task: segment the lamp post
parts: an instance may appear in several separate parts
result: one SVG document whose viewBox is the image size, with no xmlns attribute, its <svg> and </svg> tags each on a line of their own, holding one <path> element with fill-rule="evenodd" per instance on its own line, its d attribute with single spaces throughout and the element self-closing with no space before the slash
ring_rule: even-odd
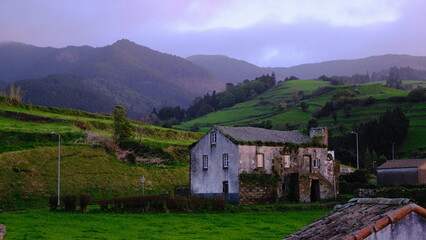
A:
<svg viewBox="0 0 426 240">
<path fill-rule="evenodd" d="M 394 147 L 395 143 L 392 143 L 392 160 L 395 160 L 394 155 Z"/>
<path fill-rule="evenodd" d="M 143 176 L 141 177 L 142 187 L 142 195 L 144 195 L 144 189 L 145 177 Z"/>
<path fill-rule="evenodd" d="M 60 152 L 60 148 L 61 136 L 60 134 L 55 132 L 51 132 L 51 134 L 54 134 L 58 136 L 58 169 L 57 186 L 57 195 L 58 193 L 57 205 L 59 208 L 60 202 L 60 155 L 61 157 Z"/>
<path fill-rule="evenodd" d="M 359 169 L 359 154 L 358 139 L 358 133 L 353 131 L 352 130 L 351 134 L 355 134 L 356 136 L 356 143 L 357 157 L 357 169 Z"/>
</svg>

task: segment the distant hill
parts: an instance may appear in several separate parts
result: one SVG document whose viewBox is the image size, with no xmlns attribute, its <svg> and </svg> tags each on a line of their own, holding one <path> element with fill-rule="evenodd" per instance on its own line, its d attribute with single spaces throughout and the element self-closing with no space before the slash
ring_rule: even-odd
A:
<svg viewBox="0 0 426 240">
<path fill-rule="evenodd" d="M 203 67 L 208 70 L 218 79 L 224 82 L 229 82 L 236 83 L 241 82 L 246 79 L 252 79 L 263 74 L 270 74 L 274 71 L 279 81 L 287 77 L 295 76 L 301 79 L 314 79 L 322 75 L 331 76 L 336 75 L 351 76 L 357 73 L 363 74 L 377 72 L 387 69 L 393 66 L 402 67 L 408 67 L 421 70 L 426 70 L 426 57 L 422 56 L 416 56 L 389 54 L 387 55 L 375 56 L 353 60 L 337 60 L 318 63 L 306 64 L 290 67 L 263 68 L 243 61 L 224 56 L 210 55 L 197 55 L 188 57 L 187 59 Z"/>
<path fill-rule="evenodd" d="M 205 69 L 182 58 L 150 49 L 127 40 L 120 40 L 113 44 L 105 47 L 95 48 L 87 46 L 77 47 L 71 46 L 63 48 L 42 48 L 20 43 L 0 43 L 0 81 L 11 83 L 15 82 L 24 89 L 26 102 L 43 105 L 54 105 L 60 107 L 74 107 L 78 109 L 97 112 L 112 111 L 114 105 L 120 104 L 129 109 L 129 114 L 134 117 L 146 114 L 154 107 L 174 105 L 188 106 L 195 97 L 216 90 L 224 89 L 224 84 L 216 79 Z M 90 96 L 94 96 L 92 102 Z"/>
<path fill-rule="evenodd" d="M 215 77 L 225 83 L 234 83 L 241 82 L 246 79 L 252 80 L 264 74 L 271 73 L 267 70 L 245 61 L 239 60 L 222 55 L 194 55 L 187 58 L 190 61 L 203 67 L 208 70 L 215 75 Z"/>
</svg>

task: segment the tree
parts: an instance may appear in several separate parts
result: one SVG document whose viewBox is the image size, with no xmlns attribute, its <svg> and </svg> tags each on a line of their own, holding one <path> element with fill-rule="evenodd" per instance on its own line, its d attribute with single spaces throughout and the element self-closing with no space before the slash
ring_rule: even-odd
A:
<svg viewBox="0 0 426 240">
<path fill-rule="evenodd" d="M 316 119 L 313 119 L 309 120 L 309 121 L 307 125 L 307 128 L 308 130 L 314 127 L 318 127 L 318 123 Z"/>
<path fill-rule="evenodd" d="M 113 113 L 114 117 L 113 130 L 114 128 L 114 135 L 113 137 L 116 142 L 119 143 L 130 140 L 133 134 L 132 129 L 132 127 L 129 120 L 125 118 L 125 115 L 127 111 L 124 107 L 120 106 L 116 106 L 116 107 Z"/>
<path fill-rule="evenodd" d="M 332 117 L 335 123 L 336 121 L 337 123 L 337 113 L 335 112 L 332 113 Z"/>
</svg>

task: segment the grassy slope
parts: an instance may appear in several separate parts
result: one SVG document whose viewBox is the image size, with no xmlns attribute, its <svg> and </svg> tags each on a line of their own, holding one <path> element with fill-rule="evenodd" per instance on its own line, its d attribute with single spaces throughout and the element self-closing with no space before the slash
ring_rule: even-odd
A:
<svg viewBox="0 0 426 240">
<path fill-rule="evenodd" d="M 187 166 L 160 168 L 149 168 L 131 165 L 120 162 L 113 156 L 100 148 L 94 148 L 87 146 L 62 146 L 61 151 L 61 194 L 77 194 L 88 191 L 94 200 L 112 196 L 133 195 L 141 192 L 140 178 L 143 174 L 146 179 L 145 188 L 148 193 L 162 193 L 167 189 L 172 190 L 174 185 L 188 184 L 189 180 Z M 47 197 L 56 194 L 57 180 L 57 147 L 41 147 L 29 150 L 4 153 L 0 155 L 0 188 L 1 198 L 6 206 L 0 206 L 0 208 L 22 207 L 40 204 L 37 200 L 41 200 L 43 205 L 47 205 Z"/>
<path fill-rule="evenodd" d="M 7 240 L 20 239 L 280 239 L 303 227 L 328 212 L 328 210 L 308 210 L 277 212 L 256 212 L 224 214 L 129 214 L 95 213 L 84 214 L 78 213 L 60 213 L 50 212 L 46 209 L 39 209 L 14 212 L 0 213 L 0 223 L 7 225 Z"/>
<path fill-rule="evenodd" d="M 304 129 L 307 123 L 312 117 L 312 112 L 324 105 L 340 89 L 344 88 L 353 90 L 357 90 L 361 93 L 355 98 L 360 98 L 373 97 L 379 100 L 376 104 L 366 107 L 354 107 L 351 111 L 351 117 L 345 117 L 342 109 L 337 112 L 337 121 L 335 122 L 331 116 L 318 119 L 320 125 L 324 126 L 328 126 L 330 130 L 336 130 L 337 127 L 342 124 L 348 128 L 366 119 L 376 119 L 387 110 L 390 110 L 398 106 L 403 108 L 410 121 L 409 135 L 406 142 L 399 151 L 407 153 L 411 150 L 421 147 L 426 147 L 426 103 L 391 103 L 383 100 L 395 96 L 406 96 L 408 91 L 393 89 L 387 87 L 381 83 L 370 83 L 357 86 L 351 85 L 344 85 L 334 86 L 336 89 L 320 96 L 303 100 L 309 105 L 307 112 L 303 112 L 299 106 L 290 106 L 284 112 L 276 114 L 272 112 L 272 105 L 260 106 L 256 106 L 260 99 L 264 99 L 275 104 L 284 102 L 291 97 L 292 93 L 299 90 L 304 91 L 305 95 L 309 95 L 316 89 L 321 86 L 329 86 L 328 82 L 309 80 L 297 80 L 295 81 L 289 81 L 279 84 L 274 88 L 268 91 L 252 100 L 238 104 L 230 108 L 209 114 L 200 118 L 183 123 L 177 127 L 184 129 L 188 129 L 193 124 L 197 122 L 205 125 L 201 130 L 206 131 L 213 125 L 221 125 L 232 126 L 236 124 L 246 124 L 251 121 L 258 122 L 269 120 L 274 124 L 281 123 L 287 123 L 291 125 L 299 125 L 299 129 Z M 420 85 L 425 82 L 413 81 L 408 81 L 404 84 L 409 84 Z"/>
<path fill-rule="evenodd" d="M 322 81 L 314 81 L 297 80 L 293 81 L 288 81 L 278 85 L 274 88 L 262 94 L 251 100 L 235 105 L 234 106 L 217 112 L 211 113 L 205 116 L 183 123 L 176 127 L 188 130 L 192 124 L 197 123 L 215 125 L 224 125 L 231 126 L 235 124 L 246 122 L 252 120 L 268 119 L 272 116 L 271 111 L 273 106 L 269 105 L 257 105 L 261 99 L 265 99 L 276 104 L 278 104 L 290 98 L 292 93 L 299 91 L 304 91 L 305 94 L 311 94 L 317 87 L 329 85 L 329 83 Z M 205 127 L 201 129 L 206 131 L 210 127 Z"/>
<path fill-rule="evenodd" d="M 186 164 L 182 166 L 157 168 L 150 166 L 134 166 L 122 163 L 112 155 L 99 148 L 93 148 L 85 144 L 83 130 L 77 127 L 78 123 L 87 126 L 96 133 L 108 136 L 112 136 L 112 118 L 104 116 L 64 109 L 55 108 L 53 112 L 48 108 L 26 105 L 15 107 L 0 101 L 0 173 L 0 208 L 13 208 L 47 204 L 47 196 L 56 193 L 57 155 L 57 136 L 49 133 L 54 131 L 62 134 L 62 146 L 61 150 L 62 160 L 62 192 L 79 194 L 84 191 L 89 191 L 94 198 L 137 194 L 141 191 L 140 177 L 145 174 L 147 193 L 161 193 L 167 189 L 171 190 L 174 185 L 188 184 L 188 168 Z M 200 138 L 200 134 L 161 128 L 145 124 L 134 122 L 134 126 L 137 130 L 136 138 L 145 145 L 155 148 L 161 148 L 167 152 L 170 146 L 188 146 Z M 40 117 L 48 121 L 29 120 L 35 117 Z M 7 117 L 12 113 L 15 118 Z"/>
</svg>

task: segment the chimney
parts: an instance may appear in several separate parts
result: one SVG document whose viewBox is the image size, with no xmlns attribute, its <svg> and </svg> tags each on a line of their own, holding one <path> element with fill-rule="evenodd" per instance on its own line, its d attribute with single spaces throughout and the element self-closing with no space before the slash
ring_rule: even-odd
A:
<svg viewBox="0 0 426 240">
<path fill-rule="evenodd" d="M 317 142 L 324 145 L 328 146 L 328 131 L 327 127 L 314 127 L 316 128 L 311 128 L 309 132 L 309 136 L 312 140 L 315 136 L 319 136 L 319 138 Z"/>
</svg>

